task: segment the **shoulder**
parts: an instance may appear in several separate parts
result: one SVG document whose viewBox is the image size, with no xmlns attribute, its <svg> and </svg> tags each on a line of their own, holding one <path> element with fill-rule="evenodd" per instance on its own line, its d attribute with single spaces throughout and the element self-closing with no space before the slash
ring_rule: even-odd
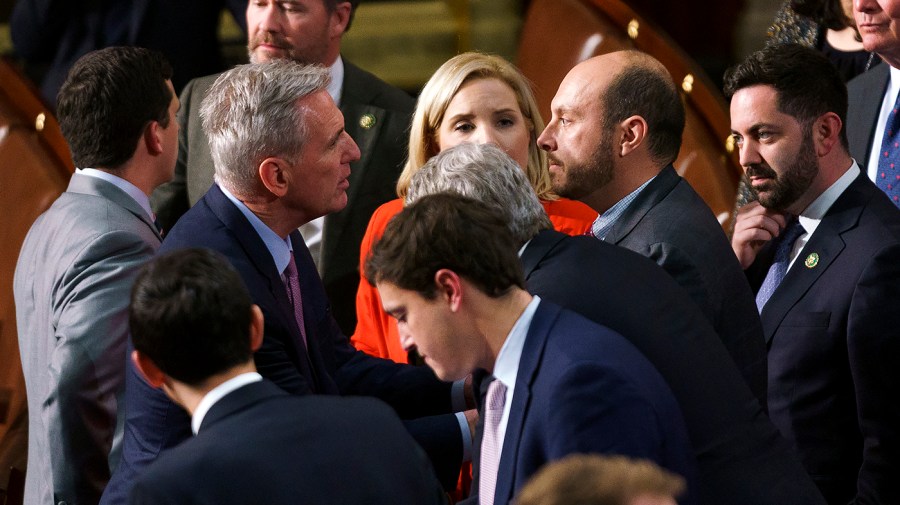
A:
<svg viewBox="0 0 900 505">
<path fill-rule="evenodd" d="M 854 98 L 861 97 L 858 93 L 865 92 L 871 92 L 876 89 L 881 90 L 886 84 L 889 77 L 890 66 L 886 64 L 879 64 L 869 71 L 861 74 L 852 79 L 847 84 L 848 92 L 852 104 Z"/>
<path fill-rule="evenodd" d="M 369 105 L 378 107 L 388 111 L 393 111 L 407 115 L 411 114 L 416 101 L 406 92 L 387 83 L 376 76 L 356 66 L 345 59 L 344 61 L 345 71 L 342 95 L 342 103 L 351 104 Z"/>
</svg>

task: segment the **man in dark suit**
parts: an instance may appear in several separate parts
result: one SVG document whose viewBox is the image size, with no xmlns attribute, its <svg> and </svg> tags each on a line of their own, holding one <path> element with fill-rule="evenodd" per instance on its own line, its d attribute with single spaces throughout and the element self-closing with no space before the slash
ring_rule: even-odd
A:
<svg viewBox="0 0 900 505">
<path fill-rule="evenodd" d="M 359 150 L 344 129 L 343 118 L 327 92 L 328 70 L 282 59 L 237 67 L 220 76 L 203 102 L 204 128 L 211 140 L 217 182 L 166 236 L 161 252 L 190 247 L 209 247 L 224 254 L 241 275 L 253 299 L 266 316 L 265 337 L 255 359 L 259 373 L 292 394 L 372 395 L 389 402 L 407 422 L 407 426 L 432 457 L 438 474 L 447 486 L 454 484 L 463 455 L 462 439 L 469 438 L 465 416 L 440 415 L 465 408 L 462 387 L 456 388 L 456 409 L 452 408 L 451 385 L 437 380 L 428 368 L 401 365 L 356 351 L 334 321 L 320 280 L 297 227 L 310 219 L 341 209 L 345 204 L 349 164 L 359 157 Z M 179 408 L 131 372 L 126 389 L 127 425 L 122 463 L 104 497 L 104 503 L 115 503 L 114 497 L 125 494 L 135 475 L 161 452 L 188 437 L 188 422 Z"/>
<path fill-rule="evenodd" d="M 879 167 L 886 130 L 890 130 L 891 115 L 896 106 L 900 82 L 900 9 L 896 9 L 896 3 L 883 0 L 861 0 L 854 2 L 854 14 L 862 41 L 866 50 L 877 54 L 888 65 L 878 65 L 870 71 L 860 75 L 847 84 L 849 103 L 847 114 L 846 134 L 848 138 L 850 154 L 872 181 L 891 176 Z M 900 207 L 900 196 L 893 202 Z M 888 12 L 893 8 L 897 12 Z"/>
<path fill-rule="evenodd" d="M 395 184 L 405 158 L 409 121 L 415 101 L 404 92 L 385 83 L 373 75 L 342 59 L 340 55 L 341 37 L 350 25 L 357 1 L 321 0 L 301 0 L 286 2 L 250 2 L 247 9 L 250 61 L 260 63 L 275 58 L 285 58 L 308 64 L 322 64 L 329 68 L 332 81 L 327 90 L 343 114 L 347 131 L 360 148 L 360 159 L 352 163 L 345 209 L 303 224 L 301 231 L 320 273 L 337 322 L 346 335 L 352 334 L 356 326 L 355 299 L 359 278 L 358 268 L 360 244 L 371 215 L 379 205 L 396 197 Z M 207 138 L 200 125 L 200 103 L 217 76 L 213 75 L 191 81 L 181 95 L 182 107 L 179 116 L 181 129 L 179 158 L 173 180 L 156 191 L 152 201 L 164 229 L 170 229 L 181 215 L 204 195 L 213 183 L 213 164 Z"/>
<path fill-rule="evenodd" d="M 769 411 L 772 421 L 796 447 L 808 471 L 830 504 L 863 503 L 900 503 L 900 490 L 895 481 L 900 472 L 900 413 L 896 406 L 900 391 L 900 330 L 893 320 L 900 297 L 900 211 L 868 180 L 848 153 L 843 127 L 848 95 L 838 73 L 821 53 L 795 45 L 771 47 L 753 54 L 726 75 L 726 94 L 731 97 L 731 123 L 743 166 L 758 200 L 739 210 L 732 245 L 758 295 L 769 355 Z"/>
<path fill-rule="evenodd" d="M 497 215 L 505 216 L 520 254 L 528 290 L 541 298 L 565 307 L 617 332 L 630 341 L 657 369 L 679 401 L 697 461 L 698 475 L 698 497 L 701 504 L 763 505 L 775 503 L 822 504 L 823 500 L 788 443 L 777 432 L 742 379 L 722 343 L 687 293 L 656 264 L 632 251 L 586 237 L 571 237 L 553 231 L 541 206 L 519 166 L 495 145 L 463 145 L 446 150 L 433 158 L 411 180 L 406 204 L 412 203 L 428 194 L 454 192 L 492 206 Z"/>
<path fill-rule="evenodd" d="M 263 342 L 264 316 L 258 306 L 254 305 L 240 275 L 222 255 L 207 249 L 188 249 L 160 256 L 145 268 L 135 283 L 130 310 L 134 364 L 148 383 L 160 389 L 191 414 L 194 437 L 154 462 L 133 487 L 131 504 L 180 503 L 247 504 L 251 503 L 280 504 L 442 504 L 446 501 L 428 462 L 394 413 L 378 400 L 361 398 L 347 399 L 289 395 L 257 373 L 252 354 Z"/>
<path fill-rule="evenodd" d="M 650 258 L 661 266 L 686 290 L 704 313 L 722 340 L 754 394 L 765 403 L 765 349 L 758 315 L 753 304 L 752 293 L 730 248 L 726 236 L 709 208 L 672 166 L 680 148 L 685 116 L 678 90 L 664 66 L 650 56 L 636 51 L 621 51 L 589 59 L 574 67 L 564 79 L 552 103 L 552 118 L 538 140 L 542 148 L 549 152 L 551 180 L 556 194 L 585 202 L 600 214 L 593 225 L 592 234 L 597 238 L 632 250 Z"/>
<path fill-rule="evenodd" d="M 474 477 L 472 499 L 483 505 L 506 504 L 541 465 L 572 453 L 609 453 L 649 459 L 685 477 L 689 484 L 683 503 L 696 503 L 694 459 L 681 412 L 668 386 L 649 361 L 620 334 L 527 293 L 514 239 L 503 216 L 481 202 L 453 194 L 444 193 L 426 196 L 408 206 L 391 222 L 366 263 L 366 277 L 378 286 L 385 311 L 396 318 L 403 348 L 416 350 L 439 377 L 446 380 L 458 379 L 477 369 L 495 378 L 481 382 L 487 389 L 482 410 L 477 457 L 473 458 Z"/>
<path fill-rule="evenodd" d="M 15 269 L 14 288 L 17 328 L 29 410 L 28 458 L 24 502 L 37 505 L 68 503 L 96 504 L 119 460 L 124 421 L 125 349 L 128 338 L 127 295 L 142 265 L 153 257 L 162 240 L 151 216 L 149 197 L 154 188 L 171 178 L 177 151 L 176 97 L 170 79 L 172 70 L 161 54 L 141 48 L 116 47 L 90 52 L 74 64 L 59 94 L 59 125 L 70 147 L 77 170 L 64 193 L 34 222 L 23 244 Z"/>
</svg>

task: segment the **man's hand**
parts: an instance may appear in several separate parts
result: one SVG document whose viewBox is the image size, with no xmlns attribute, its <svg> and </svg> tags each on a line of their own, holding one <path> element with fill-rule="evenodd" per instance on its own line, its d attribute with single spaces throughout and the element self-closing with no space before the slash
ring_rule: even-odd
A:
<svg viewBox="0 0 900 505">
<path fill-rule="evenodd" d="M 767 242 L 780 235 L 786 224 L 788 218 L 785 214 L 767 209 L 761 205 L 757 200 L 740 208 L 737 213 L 731 244 L 742 268 L 746 270 L 753 262 L 758 252 Z"/>
</svg>

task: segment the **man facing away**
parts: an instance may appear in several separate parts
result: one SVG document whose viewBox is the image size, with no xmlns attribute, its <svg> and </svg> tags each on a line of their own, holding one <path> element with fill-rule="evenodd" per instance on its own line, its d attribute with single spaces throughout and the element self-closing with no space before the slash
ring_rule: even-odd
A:
<svg viewBox="0 0 900 505">
<path fill-rule="evenodd" d="M 866 176 L 849 154 L 843 128 L 848 94 L 835 68 L 818 51 L 787 44 L 754 53 L 727 74 L 725 92 L 731 99 L 731 122 L 742 165 L 758 200 L 739 210 L 731 243 L 756 292 L 768 348 L 769 413 L 773 422 L 796 448 L 805 467 L 829 503 L 900 503 L 900 490 L 895 481 L 900 472 L 900 412 L 896 406 L 900 388 L 900 329 L 892 322 L 900 296 L 900 212 Z"/>
<path fill-rule="evenodd" d="M 429 160 L 410 182 L 406 205 L 433 193 L 451 192 L 480 201 L 505 218 L 520 256 L 529 293 L 578 313 L 624 336 L 651 362 L 668 384 L 684 415 L 686 426 L 697 462 L 697 500 L 703 505 L 767 505 L 772 503 L 813 504 L 825 503 L 790 445 L 780 436 L 743 380 L 720 339 L 684 290 L 656 264 L 639 254 L 590 237 L 570 237 L 553 230 L 538 199 L 519 166 L 499 148 L 490 144 L 464 144 L 445 150 Z"/>
<path fill-rule="evenodd" d="M 374 399 L 356 398 L 296 397 L 288 394 L 258 374 L 251 354 L 262 345 L 264 321 L 261 309 L 253 304 L 240 276 L 222 255 L 207 249 L 188 249 L 160 256 L 146 267 L 135 283 L 130 310 L 134 363 L 149 383 L 163 391 L 191 414 L 194 437 L 154 462 L 134 485 L 130 502 L 135 505 L 168 503 L 189 504 L 213 503 L 220 504 L 366 504 L 441 505 L 446 500 L 426 458 L 389 407 Z"/>
<path fill-rule="evenodd" d="M 463 441 L 471 441 L 469 423 L 463 414 L 449 415 L 466 407 L 462 381 L 454 386 L 438 381 L 428 368 L 396 364 L 356 351 L 334 321 L 320 278 L 297 228 L 311 219 L 341 210 L 346 204 L 350 163 L 359 158 L 359 150 L 344 128 L 343 117 L 326 90 L 330 78 L 326 69 L 281 59 L 264 63 L 239 66 L 219 76 L 204 100 L 201 114 L 215 162 L 216 183 L 167 235 L 161 252 L 202 246 L 221 252 L 241 274 L 255 304 L 259 305 L 266 318 L 263 342 L 254 359 L 260 374 L 291 394 L 362 395 L 379 397 L 394 407 L 432 459 L 441 482 L 449 487 L 455 482 L 464 453 Z M 130 367 L 126 392 L 128 416 L 122 464 L 104 496 L 104 503 L 121 503 L 136 474 L 163 451 L 189 437 L 189 421 L 181 409 L 139 377 Z"/>
<path fill-rule="evenodd" d="M 29 443 L 25 498 L 26 504 L 97 503 L 120 457 L 124 417 L 125 350 L 127 339 L 127 294 L 141 266 L 155 254 L 161 240 L 150 210 L 149 197 L 154 188 L 171 178 L 177 151 L 177 100 L 171 82 L 171 68 L 161 55 L 144 49 L 115 47 L 89 53 L 76 62 L 59 92 L 58 119 L 77 168 L 66 191 L 33 224 L 23 244 L 16 268 L 14 286 L 19 342 L 29 409 Z"/>
<path fill-rule="evenodd" d="M 342 58 L 340 54 L 342 36 L 349 29 L 358 0 L 254 0 L 247 3 L 248 50 L 251 62 L 258 63 L 279 59 L 326 66 L 331 77 L 327 91 L 345 118 L 347 132 L 360 148 L 360 158 L 352 162 L 346 206 L 343 210 L 314 219 L 300 228 L 320 273 L 337 322 L 345 334 L 351 335 L 356 327 L 355 297 L 359 279 L 358 269 L 360 244 L 370 217 L 379 205 L 396 197 L 395 184 L 406 156 L 407 133 L 414 102 L 405 92 L 391 86 Z M 202 197 L 212 184 L 214 169 L 206 134 L 202 129 L 199 113 L 202 99 L 219 74 L 192 80 L 181 95 L 183 107 L 178 119 L 182 129 L 179 139 L 179 156 L 172 182 L 161 187 L 153 196 L 153 205 L 165 229 L 170 229 L 183 214 Z"/>
<path fill-rule="evenodd" d="M 755 310 L 751 291 L 729 247 L 728 240 L 709 207 L 677 173 L 672 165 L 679 152 L 685 120 L 684 110 L 678 90 L 664 66 L 649 55 L 636 51 L 620 51 L 592 58 L 575 66 L 566 76 L 552 102 L 552 118 L 537 142 L 548 152 L 553 190 L 560 195 L 585 202 L 600 214 L 593 226 L 592 233 L 596 238 L 630 249 L 654 260 L 682 286 L 702 310 L 722 340 L 754 394 L 765 408 L 766 386 L 765 349 L 758 315 Z"/>
<path fill-rule="evenodd" d="M 428 195 L 404 209 L 389 225 L 366 262 L 366 275 L 379 289 L 385 311 L 396 319 L 403 348 L 415 348 L 440 379 L 455 380 L 477 370 L 495 378 L 482 381 L 487 390 L 481 412 L 482 423 L 473 460 L 473 491 L 470 500 L 484 505 L 507 504 L 535 471 L 546 463 L 576 452 L 620 454 L 652 460 L 690 481 L 684 503 L 695 503 L 694 459 L 681 412 L 664 380 L 646 358 L 620 334 L 527 293 L 508 223 L 485 204 L 454 194 Z"/>
</svg>

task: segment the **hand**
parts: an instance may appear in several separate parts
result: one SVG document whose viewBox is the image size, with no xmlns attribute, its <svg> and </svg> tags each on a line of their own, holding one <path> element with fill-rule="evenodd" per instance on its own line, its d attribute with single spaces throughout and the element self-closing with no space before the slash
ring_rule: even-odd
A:
<svg viewBox="0 0 900 505">
<path fill-rule="evenodd" d="M 743 270 L 747 268 L 754 262 L 757 253 L 767 242 L 780 235 L 786 224 L 788 218 L 785 214 L 767 209 L 761 205 L 757 200 L 740 208 L 737 213 L 731 244 Z"/>
<path fill-rule="evenodd" d="M 465 410 L 464 414 L 469 427 L 472 438 L 472 442 L 474 443 L 476 428 L 479 418 L 478 412 L 475 409 Z"/>
</svg>

